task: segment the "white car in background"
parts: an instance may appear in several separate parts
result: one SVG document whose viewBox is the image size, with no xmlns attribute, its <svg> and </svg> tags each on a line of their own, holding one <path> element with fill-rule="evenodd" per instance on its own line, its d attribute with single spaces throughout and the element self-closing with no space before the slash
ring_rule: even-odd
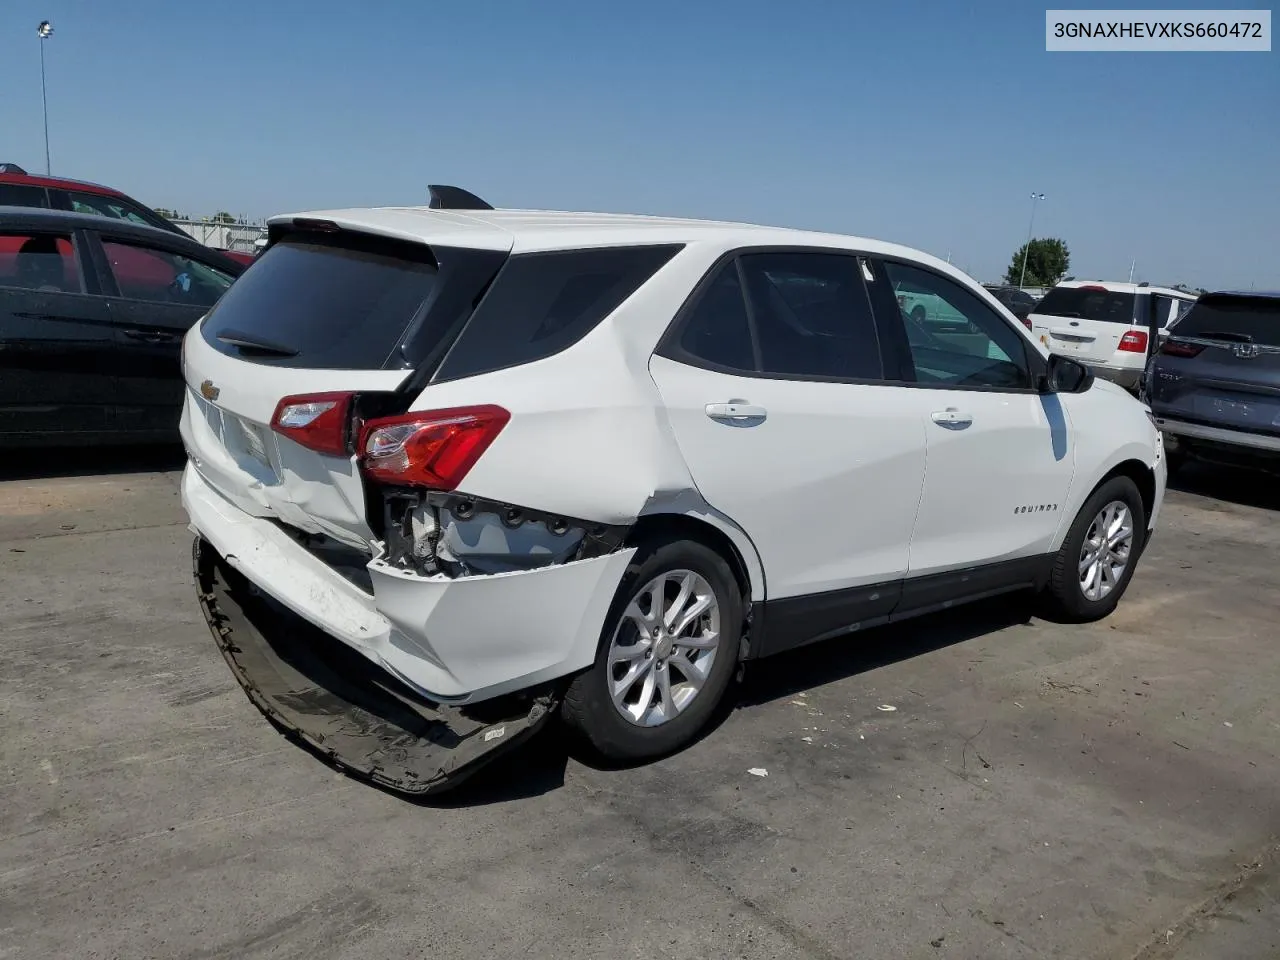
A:
<svg viewBox="0 0 1280 960">
<path fill-rule="evenodd" d="M 1092 367 L 1097 375 L 1116 383 L 1135 392 L 1141 382 L 1151 347 L 1149 343 L 1153 309 L 1161 331 L 1185 314 L 1195 302 L 1196 296 L 1181 290 L 1130 283 L 1090 281 L 1065 281 L 1052 288 L 1030 313 L 1028 318 L 1033 336 L 1051 352 L 1072 358 Z"/>
<path fill-rule="evenodd" d="M 743 661 L 1011 590 L 1039 590 L 1061 618 L 1084 622 L 1108 615 L 1123 595 L 1159 512 L 1166 481 L 1159 436 L 1142 404 L 1069 359 L 1052 358 L 986 290 L 937 258 L 882 241 L 744 225 L 617 215 L 437 207 L 339 210 L 273 218 L 268 248 L 185 340 L 186 403 L 181 428 L 189 457 L 181 492 L 195 532 L 199 596 L 219 646 L 248 694 L 275 722 L 348 769 L 410 794 L 443 788 L 556 713 L 607 757 L 648 758 L 686 745 L 709 720 Z M 966 319 L 963 335 L 939 337 L 904 315 L 894 292 L 907 286 Z"/>
</svg>

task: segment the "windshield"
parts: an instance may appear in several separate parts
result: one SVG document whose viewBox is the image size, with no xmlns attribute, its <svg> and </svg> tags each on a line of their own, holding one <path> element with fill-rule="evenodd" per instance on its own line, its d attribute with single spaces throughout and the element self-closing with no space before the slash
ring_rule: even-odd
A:
<svg viewBox="0 0 1280 960">
<path fill-rule="evenodd" d="M 1035 314 L 1094 321 L 1120 323 L 1127 326 L 1133 323 L 1135 311 L 1135 295 L 1131 293 L 1113 292 L 1100 287 L 1087 287 L 1054 287 L 1035 308 Z"/>
<path fill-rule="evenodd" d="M 1268 346 L 1280 346 L 1280 298 L 1216 296 L 1210 295 L 1201 298 L 1183 318 L 1174 325 L 1171 331 L 1174 336 L 1247 342 Z"/>
</svg>

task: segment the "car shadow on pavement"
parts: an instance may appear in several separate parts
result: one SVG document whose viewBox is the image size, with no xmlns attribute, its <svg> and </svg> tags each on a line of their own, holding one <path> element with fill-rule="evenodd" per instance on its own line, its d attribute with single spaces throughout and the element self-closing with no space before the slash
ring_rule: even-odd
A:
<svg viewBox="0 0 1280 960">
<path fill-rule="evenodd" d="M 737 709 L 756 707 L 911 658 L 1031 621 L 1035 597 L 1019 592 L 905 622 L 835 638 L 747 665 L 742 682 L 732 689 L 696 740 L 712 737 Z M 562 786 L 569 759 L 595 770 L 623 770 L 647 765 L 656 761 L 608 762 L 580 744 L 559 724 L 554 722 L 517 750 L 508 752 L 450 792 L 413 801 L 423 806 L 457 808 L 516 800 L 551 792 Z"/>
<path fill-rule="evenodd" d="M 1188 462 L 1168 482 L 1169 489 L 1243 506 L 1280 511 L 1280 477 L 1276 473 L 1212 463 Z"/>
<path fill-rule="evenodd" d="M 7 450 L 0 459 L 0 482 L 11 481 L 145 473 L 161 473 L 182 470 L 187 456 L 181 444 L 163 444 L 121 446 L 35 447 Z"/>
</svg>

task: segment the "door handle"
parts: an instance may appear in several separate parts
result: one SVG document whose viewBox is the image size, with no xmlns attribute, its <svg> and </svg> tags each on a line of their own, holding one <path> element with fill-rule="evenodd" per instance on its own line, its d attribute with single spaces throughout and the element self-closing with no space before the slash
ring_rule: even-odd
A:
<svg viewBox="0 0 1280 960">
<path fill-rule="evenodd" d="M 710 403 L 705 406 L 705 412 L 708 417 L 714 420 L 735 425 L 753 425 L 766 419 L 768 413 L 764 407 L 751 404 L 747 400 L 734 399 L 727 402 L 719 403 Z"/>
<path fill-rule="evenodd" d="M 159 332 L 149 332 L 137 330 L 123 330 L 123 335 L 131 339 L 149 343 L 166 343 L 173 342 L 179 339 L 179 335 Z"/>
<path fill-rule="evenodd" d="M 936 423 L 950 429 L 962 429 L 971 425 L 973 421 L 972 415 L 960 412 L 956 407 L 949 407 L 945 410 L 932 412 L 931 419 Z"/>
</svg>

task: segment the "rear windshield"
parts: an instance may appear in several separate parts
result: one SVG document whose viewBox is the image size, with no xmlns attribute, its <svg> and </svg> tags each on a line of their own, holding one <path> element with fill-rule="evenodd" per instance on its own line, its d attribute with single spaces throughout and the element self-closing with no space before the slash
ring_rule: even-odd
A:
<svg viewBox="0 0 1280 960">
<path fill-rule="evenodd" d="M 1220 297 L 1206 296 L 1199 299 L 1187 315 L 1172 327 L 1171 331 L 1175 336 L 1257 343 L 1261 345 L 1280 346 L 1280 299 L 1257 297 Z"/>
<path fill-rule="evenodd" d="M 202 325 L 202 336 L 216 349 L 242 359 L 281 366 L 320 369 L 367 369 L 400 368 L 408 364 L 394 354 L 408 327 L 434 288 L 439 271 L 428 247 L 409 244 L 393 252 L 312 242 L 282 241 L 265 251 L 219 300 Z"/>
<path fill-rule="evenodd" d="M 1101 288 L 1079 287 L 1055 287 L 1033 308 L 1036 314 L 1094 321 L 1119 323 L 1129 325 L 1133 323 L 1135 312 L 1135 295 L 1131 293 L 1113 292 Z"/>
</svg>

